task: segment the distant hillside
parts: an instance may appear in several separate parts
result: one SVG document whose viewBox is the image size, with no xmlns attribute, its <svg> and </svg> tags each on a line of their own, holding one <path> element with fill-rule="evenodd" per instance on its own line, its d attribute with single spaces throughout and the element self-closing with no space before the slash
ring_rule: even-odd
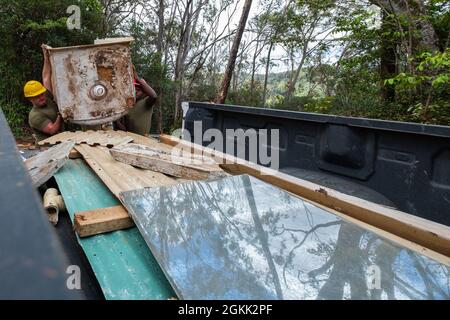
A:
<svg viewBox="0 0 450 320">
<path fill-rule="evenodd" d="M 283 94 L 286 90 L 288 81 L 290 77 L 290 72 L 284 71 L 286 72 L 270 73 L 268 79 L 268 95 L 270 96 Z M 304 88 L 308 86 L 308 82 L 305 78 L 305 74 L 302 73 L 297 84 L 298 92 L 295 94 L 299 95 L 303 94 Z M 255 80 L 261 83 L 261 86 L 263 86 L 265 74 L 255 74 Z M 251 75 L 247 75 L 247 79 L 250 80 Z"/>
</svg>

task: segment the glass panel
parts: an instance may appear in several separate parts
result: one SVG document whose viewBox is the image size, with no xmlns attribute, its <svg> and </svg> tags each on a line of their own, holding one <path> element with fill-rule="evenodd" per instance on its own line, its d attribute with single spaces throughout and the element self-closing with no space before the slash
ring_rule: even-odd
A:
<svg viewBox="0 0 450 320">
<path fill-rule="evenodd" d="M 450 268 L 412 251 L 404 248 L 361 228 L 280 189 L 250 176 L 244 175 L 207 182 L 203 181 L 189 182 L 170 187 L 150 188 L 122 193 L 124 202 L 149 246 L 180 298 L 185 299 L 449 299 Z"/>
</svg>

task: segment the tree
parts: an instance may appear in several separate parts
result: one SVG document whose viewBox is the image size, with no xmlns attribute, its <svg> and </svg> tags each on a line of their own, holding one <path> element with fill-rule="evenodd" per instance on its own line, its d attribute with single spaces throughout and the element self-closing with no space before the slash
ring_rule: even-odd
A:
<svg viewBox="0 0 450 320">
<path fill-rule="evenodd" d="M 230 84 L 236 61 L 236 59 L 243 34 L 250 10 L 252 2 L 252 0 L 245 0 L 245 1 L 241 16 L 231 50 L 228 62 L 222 83 L 216 99 L 216 103 L 223 104 L 227 96 Z"/>
</svg>

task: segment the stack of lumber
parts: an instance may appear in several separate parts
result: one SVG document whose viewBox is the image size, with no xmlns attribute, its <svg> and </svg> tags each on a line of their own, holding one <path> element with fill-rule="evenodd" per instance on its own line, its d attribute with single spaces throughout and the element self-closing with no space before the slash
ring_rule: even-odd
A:
<svg viewBox="0 0 450 320">
<path fill-rule="evenodd" d="M 226 174 L 211 158 L 204 158 L 200 164 L 190 164 L 188 160 L 181 157 L 172 157 L 172 147 L 161 143 L 154 139 L 122 131 L 91 131 L 83 132 L 64 132 L 42 141 L 43 145 L 62 143 L 75 143 L 76 154 L 72 154 L 71 158 L 82 157 L 108 188 L 120 201 L 120 192 L 150 187 L 168 186 L 190 180 L 214 178 Z M 75 231 L 82 237 L 132 227 L 134 223 L 122 205 L 109 208 L 77 213 L 74 219 Z M 148 156 L 151 150 L 156 156 L 157 165 L 139 165 L 143 163 L 150 163 L 154 157 Z M 112 154 L 120 154 L 117 158 L 122 161 L 115 160 Z M 124 154 L 133 149 L 133 155 Z M 114 151 L 106 146 L 115 146 Z M 128 145 L 131 141 L 135 142 Z"/>
<path fill-rule="evenodd" d="M 209 157 L 205 158 L 193 155 L 188 158 L 176 153 L 172 153 L 153 147 L 137 144 L 126 144 L 111 149 L 110 152 L 115 160 L 141 168 L 155 171 L 167 174 L 171 176 L 188 179 L 198 179 L 198 180 L 224 176 L 223 170 Z"/>
<path fill-rule="evenodd" d="M 130 137 L 133 143 L 120 143 L 109 149 L 99 144 L 94 146 L 83 142 L 74 147 L 109 189 L 119 199 L 122 192 L 149 187 L 169 186 L 189 180 L 202 179 L 225 175 L 225 171 L 232 174 L 248 174 L 293 193 L 314 204 L 323 207 L 352 222 L 423 254 L 444 262 L 449 263 L 450 251 L 450 228 L 440 224 L 338 192 L 322 186 L 278 172 L 274 173 L 261 166 L 206 148 L 183 141 L 170 136 L 161 135 L 160 141 L 128 132 L 113 131 L 108 134 L 118 137 Z M 75 228 L 79 236 L 87 236 L 130 227 L 135 225 L 122 205 L 104 209 L 77 213 L 74 220 Z M 195 162 L 186 164 L 181 159 L 171 158 L 174 154 L 174 147 L 186 149 L 196 155 L 191 159 L 204 161 L 200 164 Z M 53 141 L 58 139 L 62 142 L 66 140 L 55 136 Z M 71 135 L 70 141 L 78 140 Z M 181 170 L 180 165 L 188 169 Z"/>
</svg>

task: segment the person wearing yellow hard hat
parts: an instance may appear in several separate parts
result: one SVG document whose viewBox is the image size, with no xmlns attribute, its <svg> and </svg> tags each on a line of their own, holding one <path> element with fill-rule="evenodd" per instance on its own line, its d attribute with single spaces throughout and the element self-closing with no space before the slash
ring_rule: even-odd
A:
<svg viewBox="0 0 450 320">
<path fill-rule="evenodd" d="M 37 142 L 47 138 L 62 131 L 63 129 L 63 120 L 60 114 L 57 106 L 53 99 L 52 93 L 51 76 L 51 70 L 47 48 L 42 46 L 44 57 L 44 66 L 42 74 L 44 85 L 38 81 L 34 80 L 27 82 L 24 87 L 24 95 L 33 105 L 28 117 L 29 124 L 35 135 Z"/>
</svg>

